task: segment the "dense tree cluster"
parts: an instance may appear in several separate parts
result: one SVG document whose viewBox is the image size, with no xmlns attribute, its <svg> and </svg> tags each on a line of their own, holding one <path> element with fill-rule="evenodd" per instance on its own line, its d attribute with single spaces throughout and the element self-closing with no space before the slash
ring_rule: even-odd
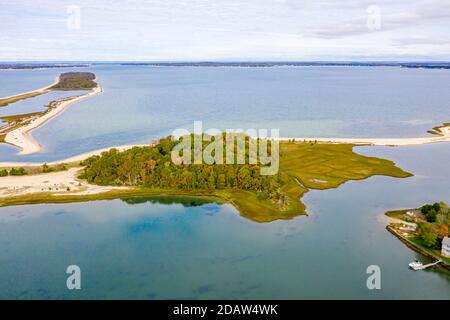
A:
<svg viewBox="0 0 450 320">
<path fill-rule="evenodd" d="M 59 82 L 51 88 L 53 89 L 70 90 L 79 89 L 91 89 L 96 87 L 97 83 L 94 81 L 96 77 L 94 73 L 88 72 L 68 72 L 66 73 L 62 73 L 59 78 Z"/>
<path fill-rule="evenodd" d="M 113 149 L 98 156 L 91 157 L 84 161 L 85 168 L 84 173 L 81 177 L 86 179 L 91 183 L 102 185 L 134 185 L 167 189 L 183 189 L 187 190 L 200 189 L 204 190 L 219 189 L 233 189 L 257 191 L 259 196 L 266 198 L 279 197 L 279 188 L 282 183 L 280 175 L 260 175 L 260 165 L 238 164 L 186 164 L 176 165 L 171 160 L 171 151 L 178 142 L 169 137 L 161 140 L 157 145 L 146 147 L 136 147 L 123 152 Z"/>
<path fill-rule="evenodd" d="M 441 242 L 444 237 L 449 235 L 450 218 L 450 214 L 449 209 L 447 204 L 443 202 L 439 202 L 441 203 L 428 204 L 421 207 L 421 212 L 425 215 L 426 221 L 419 223 L 418 227 L 418 231 L 425 245 L 431 248 L 437 247 L 436 248 L 440 247 Z"/>
<path fill-rule="evenodd" d="M 11 168 L 9 171 L 5 169 L 0 170 L 0 177 L 4 177 L 9 175 L 12 176 L 19 176 L 26 175 L 27 173 L 24 168 L 20 168 L 16 169 L 17 168 Z"/>
</svg>

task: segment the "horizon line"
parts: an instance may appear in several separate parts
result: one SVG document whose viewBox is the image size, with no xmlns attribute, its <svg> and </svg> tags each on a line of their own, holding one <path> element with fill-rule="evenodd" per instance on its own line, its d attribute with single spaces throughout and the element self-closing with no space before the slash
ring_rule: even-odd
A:
<svg viewBox="0 0 450 320">
<path fill-rule="evenodd" d="M 317 60 L 0 60 L 0 63 L 137 63 L 153 64 L 170 63 L 176 64 L 183 63 L 258 63 L 273 63 L 277 64 L 288 63 L 450 63 L 450 59 L 446 60 L 369 60 L 322 60 Z"/>
</svg>

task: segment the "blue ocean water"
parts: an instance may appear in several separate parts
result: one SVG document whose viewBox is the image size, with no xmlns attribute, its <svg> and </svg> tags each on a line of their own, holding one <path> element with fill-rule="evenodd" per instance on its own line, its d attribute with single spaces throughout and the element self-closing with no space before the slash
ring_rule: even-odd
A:
<svg viewBox="0 0 450 320">
<path fill-rule="evenodd" d="M 48 161 L 61 159 L 81 153 L 113 145 L 144 143 L 170 133 L 177 128 L 193 129 L 193 121 L 202 120 L 205 128 L 255 128 L 280 129 L 281 136 L 344 137 L 412 137 L 425 135 L 428 129 L 450 119 L 450 92 L 448 88 L 450 74 L 449 70 L 412 69 L 393 67 L 287 67 L 265 68 L 164 67 L 107 65 L 96 65 L 78 70 L 95 72 L 105 92 L 76 104 L 60 116 L 33 132 L 33 136 L 45 147 L 41 153 L 22 157 L 17 156 L 15 150 L 0 145 L 0 156 L 2 160 Z M 53 79 L 53 74 L 48 74 L 43 82 L 47 83 Z"/>
<path fill-rule="evenodd" d="M 23 206 L 0 208 L 0 298 L 62 298 L 213 299 L 298 299 L 302 298 L 349 299 L 410 299 L 450 299 L 450 274 L 437 268 L 413 273 L 406 266 L 413 259 L 427 260 L 409 249 L 385 230 L 387 221 L 383 213 L 391 209 L 416 207 L 428 202 L 450 201 L 449 168 L 450 143 L 408 147 L 357 147 L 356 152 L 393 160 L 402 168 L 413 173 L 414 177 L 403 179 L 375 176 L 363 181 L 351 181 L 335 189 L 308 192 L 303 198 L 309 214 L 292 220 L 260 224 L 242 218 L 232 206 L 180 198 L 157 198 L 102 201 L 68 204 Z M 385 68 L 302 67 L 298 68 L 184 68 L 135 66 L 97 65 L 87 69 L 96 73 L 106 92 L 74 105 L 61 115 L 32 133 L 45 147 L 42 153 L 22 157 L 16 155 L 17 149 L 6 145 L 0 146 L 0 160 L 26 160 L 47 161 L 60 159 L 86 151 L 119 144 L 142 143 L 169 133 L 176 127 L 191 128 L 193 120 L 203 120 L 205 127 L 232 128 L 279 128 L 283 136 L 406 137 L 425 135 L 427 129 L 450 119 L 449 71 Z M 82 271 L 82 291 L 69 291 L 66 287 L 66 267 L 72 264 L 79 265 Z M 368 290 L 366 285 L 368 265 L 381 267 L 381 290 Z M 44 86 L 54 78 L 50 71 L 40 86 Z"/>
<path fill-rule="evenodd" d="M 450 200 L 449 181 L 450 167 L 440 160 L 450 157 L 450 144 L 437 144 L 417 147 L 380 148 L 362 147 L 356 151 L 394 160 L 407 170 L 415 173 L 415 177 L 403 179 L 384 177 L 372 177 L 363 181 L 351 181 L 336 189 L 308 192 L 304 198 L 309 215 L 290 220 L 259 224 L 242 218 L 232 206 L 201 202 L 190 198 L 136 198 L 126 201 L 118 200 L 52 205 L 35 205 L 0 208 L 0 298 L 17 299 L 77 299 L 82 298 L 113 299 L 340 299 L 450 299 L 450 273 L 439 269 L 431 269 L 415 272 L 408 269 L 408 263 L 417 258 L 425 262 L 429 260 L 415 253 L 385 230 L 386 220 L 383 213 L 389 209 L 415 207 L 427 202 Z M 78 265 L 81 269 L 81 290 L 67 290 L 65 269 L 70 265 Z M 381 290 L 369 290 L 366 285 L 367 268 L 372 265 L 379 266 L 381 271 Z"/>
</svg>

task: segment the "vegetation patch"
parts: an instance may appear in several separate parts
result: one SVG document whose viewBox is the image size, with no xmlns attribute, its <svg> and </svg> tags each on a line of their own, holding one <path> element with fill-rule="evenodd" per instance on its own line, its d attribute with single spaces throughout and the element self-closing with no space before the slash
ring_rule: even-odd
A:
<svg viewBox="0 0 450 320">
<path fill-rule="evenodd" d="M 136 147 L 123 152 L 113 149 L 98 156 L 92 157 L 81 163 L 86 167 L 81 177 L 92 184 L 119 186 L 135 186 L 162 190 L 166 193 L 207 194 L 220 198 L 236 206 L 242 215 L 255 221 L 265 222 L 280 219 L 289 219 L 307 212 L 304 205 L 299 198 L 310 189 L 322 189 L 335 188 L 347 181 L 364 179 L 374 175 L 386 175 L 394 177 L 408 177 L 412 175 L 400 169 L 392 161 L 359 155 L 353 152 L 353 145 L 333 144 L 320 144 L 285 142 L 280 142 L 280 167 L 277 175 L 267 176 L 260 174 L 261 164 L 228 165 L 224 164 L 204 164 L 174 165 L 169 154 L 178 141 L 166 138 L 160 140 L 158 145 L 151 147 Z"/>
<path fill-rule="evenodd" d="M 94 73 L 88 72 L 69 72 L 65 73 L 62 73 L 59 78 L 59 82 L 55 85 L 50 88 L 56 90 L 75 90 L 92 89 L 96 87 L 97 83 L 94 81 L 96 77 Z"/>
<path fill-rule="evenodd" d="M 97 87 L 97 83 L 94 81 L 96 77 L 94 73 L 88 72 L 69 72 L 60 74 L 58 83 L 51 87 L 44 89 L 40 89 L 33 91 L 21 94 L 16 95 L 6 98 L 0 99 L 0 107 L 3 107 L 15 102 L 26 99 L 35 97 L 49 92 L 52 90 L 88 90 Z"/>
<path fill-rule="evenodd" d="M 16 115 L 4 116 L 0 117 L 0 121 L 1 120 L 8 123 L 14 123 L 23 121 L 33 117 L 39 116 L 43 114 L 43 112 L 32 112 L 34 113 L 20 114 Z"/>
<path fill-rule="evenodd" d="M 4 107 L 12 103 L 22 100 L 38 96 L 45 93 L 49 92 L 50 90 L 46 89 L 48 90 L 39 90 L 32 92 L 21 94 L 16 95 L 8 98 L 0 99 L 0 107 Z"/>
<path fill-rule="evenodd" d="M 428 132 L 428 133 L 436 135 L 442 135 L 442 129 L 448 127 L 450 127 L 450 123 L 443 123 L 443 125 L 434 127 L 431 129 L 426 131 Z"/>
<path fill-rule="evenodd" d="M 273 175 L 261 175 L 261 163 L 249 164 L 249 155 L 246 153 L 246 164 L 188 164 L 176 165 L 171 160 L 171 151 L 178 142 L 169 137 L 160 140 L 158 144 L 146 147 L 137 147 L 121 152 L 113 149 L 98 156 L 91 157 L 80 163 L 84 168 L 80 177 L 93 184 L 105 186 L 125 186 L 129 188 L 88 195 L 40 193 L 0 199 L 0 206 L 41 203 L 58 203 L 120 198 L 125 199 L 153 196 L 187 196 L 195 198 L 201 197 L 216 202 L 233 204 L 239 211 L 242 216 L 257 222 L 268 222 L 279 219 L 289 219 L 306 213 L 306 207 L 299 199 L 310 189 L 322 189 L 335 188 L 349 180 L 358 180 L 367 178 L 373 175 L 383 175 L 401 178 L 412 176 L 396 166 L 392 161 L 359 155 L 352 151 L 353 145 L 294 142 L 280 142 L 279 147 L 280 152 L 279 171 Z M 27 168 L 26 172 L 30 174 L 63 170 L 73 164 L 57 167 L 44 164 L 40 167 Z M 247 137 L 246 144 L 250 141 Z"/>
<path fill-rule="evenodd" d="M 443 202 L 427 204 L 419 208 L 388 211 L 386 215 L 396 220 L 389 225 L 388 230 L 408 244 L 411 248 L 441 260 L 446 264 L 450 266 L 450 259 L 441 255 L 441 250 L 443 238 L 450 236 L 449 232 L 450 226 L 450 212 L 447 204 Z"/>
</svg>

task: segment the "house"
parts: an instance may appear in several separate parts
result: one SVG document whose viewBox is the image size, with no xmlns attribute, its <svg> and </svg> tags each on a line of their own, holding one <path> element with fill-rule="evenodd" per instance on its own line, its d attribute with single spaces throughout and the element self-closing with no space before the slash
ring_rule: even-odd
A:
<svg viewBox="0 0 450 320">
<path fill-rule="evenodd" d="M 442 244 L 441 255 L 445 257 L 450 257 L 450 238 L 448 237 L 444 237 L 442 241 Z"/>
<path fill-rule="evenodd" d="M 416 231 L 417 227 L 417 225 L 413 224 L 404 224 L 398 229 L 405 231 L 409 231 L 413 232 Z"/>
</svg>

